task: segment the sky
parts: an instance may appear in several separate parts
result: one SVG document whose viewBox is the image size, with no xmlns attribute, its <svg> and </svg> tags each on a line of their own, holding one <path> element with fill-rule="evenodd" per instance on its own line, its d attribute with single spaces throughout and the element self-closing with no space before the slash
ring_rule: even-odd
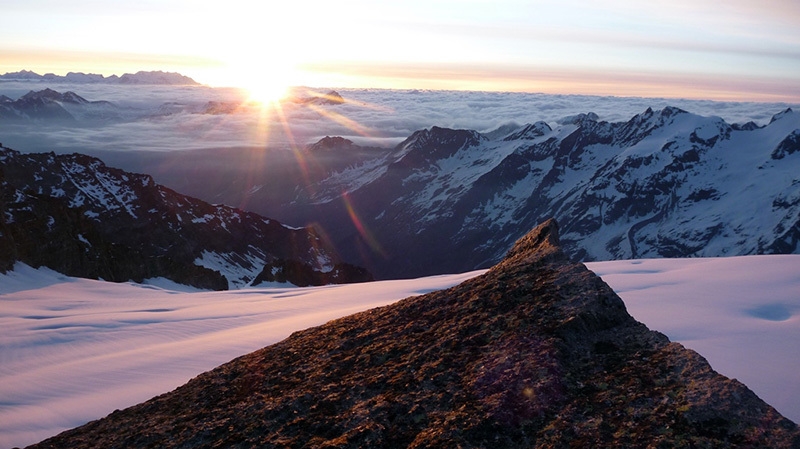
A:
<svg viewBox="0 0 800 449">
<path fill-rule="evenodd" d="M 109 0 L 0 0 L 4 18 L 0 33 L 0 73 L 23 70 L 63 75 L 70 71 L 109 75 L 144 70 L 177 71 L 208 85 L 245 87 L 297 85 L 328 87 L 513 91 L 550 93 L 753 101 L 800 101 L 800 5 L 796 0 L 726 0 L 676 0 L 669 2 L 563 0 L 558 2 L 531 0 L 412 0 L 404 1 L 344 0 L 337 1 L 301 0 L 279 2 L 160 0 L 125 1 Z"/>
</svg>

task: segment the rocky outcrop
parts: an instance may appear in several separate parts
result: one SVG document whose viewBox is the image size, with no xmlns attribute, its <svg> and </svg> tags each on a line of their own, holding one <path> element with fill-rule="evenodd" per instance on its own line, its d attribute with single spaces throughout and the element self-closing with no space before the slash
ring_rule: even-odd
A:
<svg viewBox="0 0 800 449">
<path fill-rule="evenodd" d="M 483 275 L 449 289 L 403 300 L 395 304 L 350 316 L 294 334 L 282 342 L 241 357 L 197 377 L 176 390 L 42 442 L 35 448 L 132 447 L 597 447 L 800 447 L 800 430 L 742 384 L 716 373 L 700 355 L 643 326 L 628 314 L 622 301 L 605 283 L 582 265 L 569 262 L 559 246 L 558 225 L 549 220 L 519 240 L 503 261 Z"/>
</svg>

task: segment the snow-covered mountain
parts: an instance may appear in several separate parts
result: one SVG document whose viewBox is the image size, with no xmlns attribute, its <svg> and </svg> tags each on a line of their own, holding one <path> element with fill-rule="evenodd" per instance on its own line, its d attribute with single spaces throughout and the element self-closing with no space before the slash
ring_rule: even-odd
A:
<svg viewBox="0 0 800 449">
<path fill-rule="evenodd" d="M 179 283 L 218 290 L 247 285 L 257 278 L 306 285 L 347 282 L 372 279 L 369 274 L 340 260 L 323 239 L 312 228 L 292 228 L 253 213 L 221 205 L 213 205 L 175 192 L 155 183 L 150 176 L 131 173 L 109 167 L 98 159 L 83 155 L 25 154 L 0 146 L 0 209 L 3 213 L 0 222 L 0 271 L 10 270 L 17 261 L 36 267 L 45 266 L 67 275 L 118 281 L 141 281 L 147 278 L 163 277 Z M 287 267 L 301 267 L 300 276 L 294 276 Z"/>
<path fill-rule="evenodd" d="M 774 116 L 767 126 L 729 124 L 719 117 L 700 116 L 672 107 L 656 110 L 648 109 L 625 122 L 606 123 L 593 114 L 578 114 L 553 125 L 541 122 L 486 133 L 435 127 L 418 131 L 381 158 L 354 165 L 300 191 L 293 204 L 314 213 L 346 257 L 358 258 L 380 277 L 409 276 L 462 271 L 489 266 L 498 261 L 515 240 L 540 221 L 553 216 L 561 222 L 563 247 L 570 255 L 582 261 L 658 257 L 724 256 L 769 253 L 797 253 L 800 231 L 800 115 L 789 109 Z"/>
<path fill-rule="evenodd" d="M 80 72 L 70 72 L 63 76 L 48 73 L 44 75 L 40 75 L 32 71 L 24 70 L 16 72 L 10 72 L 0 75 L 0 80 L 9 81 L 34 81 L 81 84 L 86 83 L 131 84 L 166 85 L 197 85 L 198 83 L 191 78 L 176 72 L 150 71 L 138 71 L 136 74 L 126 73 L 120 76 L 114 75 L 106 77 L 100 74 L 88 74 Z"/>
<path fill-rule="evenodd" d="M 123 110 L 109 101 L 89 101 L 72 91 L 61 93 L 49 88 L 38 91 L 31 91 L 15 101 L 8 97 L 0 98 L 0 120 L 32 120 L 36 122 L 65 122 L 69 123 L 78 120 L 85 122 L 97 121 L 104 122 L 122 119 Z"/>
</svg>

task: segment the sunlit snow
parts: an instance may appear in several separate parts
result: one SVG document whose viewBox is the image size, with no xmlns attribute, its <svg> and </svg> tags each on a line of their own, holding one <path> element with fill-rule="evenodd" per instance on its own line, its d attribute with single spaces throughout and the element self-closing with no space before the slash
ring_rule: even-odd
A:
<svg viewBox="0 0 800 449">
<path fill-rule="evenodd" d="M 199 291 L 161 279 L 144 284 L 118 284 L 66 277 L 46 269 L 35 270 L 20 263 L 0 281 L 0 447 L 23 446 L 175 388 L 196 375 L 243 354 L 281 340 L 294 331 L 407 297 L 454 285 L 481 272 L 416 279 L 308 288 L 253 288 L 224 292 Z M 617 261 L 587 264 L 618 292 L 634 317 L 704 355 L 719 372 L 739 379 L 790 419 L 800 420 L 800 346 L 800 255 L 782 256 L 750 256 L 730 258 Z"/>
</svg>

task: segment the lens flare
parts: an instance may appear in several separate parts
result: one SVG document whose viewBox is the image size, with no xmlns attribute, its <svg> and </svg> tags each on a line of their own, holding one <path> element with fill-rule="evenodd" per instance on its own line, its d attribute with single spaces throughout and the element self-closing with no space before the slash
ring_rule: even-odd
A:
<svg viewBox="0 0 800 449">
<path fill-rule="evenodd" d="M 359 234 L 374 252 L 381 255 L 382 257 L 387 258 L 387 254 L 372 233 L 363 223 L 363 222 L 358 215 L 347 192 L 344 192 L 341 197 L 349 217 Z"/>
</svg>

